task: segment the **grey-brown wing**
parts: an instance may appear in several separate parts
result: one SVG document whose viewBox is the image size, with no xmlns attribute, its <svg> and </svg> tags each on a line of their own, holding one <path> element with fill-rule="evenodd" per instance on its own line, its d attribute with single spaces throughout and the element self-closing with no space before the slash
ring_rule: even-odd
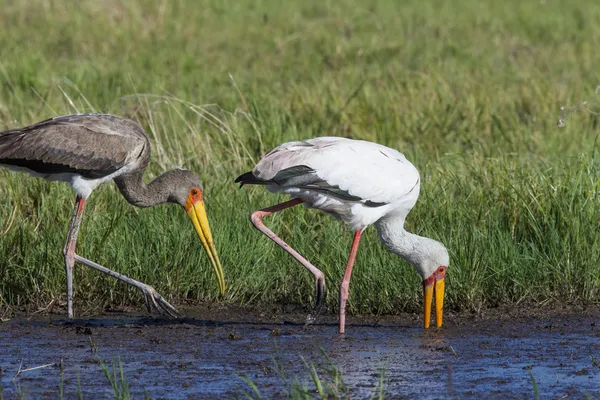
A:
<svg viewBox="0 0 600 400">
<path fill-rule="evenodd" d="M 149 141 L 143 129 L 134 121 L 116 116 L 103 114 L 83 114 L 57 117 L 29 126 L 0 133 L 0 164 L 19 166 L 41 174 L 72 173 L 76 172 L 87 178 L 96 179 L 109 175 L 128 164 L 137 160 L 143 164 L 147 163 L 149 156 Z"/>
</svg>

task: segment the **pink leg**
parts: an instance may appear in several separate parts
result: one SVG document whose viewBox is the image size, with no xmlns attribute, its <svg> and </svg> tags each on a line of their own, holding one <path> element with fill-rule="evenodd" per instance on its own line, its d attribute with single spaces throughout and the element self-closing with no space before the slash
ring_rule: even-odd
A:
<svg viewBox="0 0 600 400">
<path fill-rule="evenodd" d="M 340 288 L 340 298 L 339 321 L 339 333 L 343 334 L 345 330 L 345 309 L 346 305 L 349 295 L 349 286 L 353 267 L 356 257 L 362 233 L 362 231 L 356 231 L 354 237 L 345 272 Z"/>
<path fill-rule="evenodd" d="M 297 260 L 315 276 L 315 306 L 317 316 L 325 303 L 326 293 L 325 279 L 324 274 L 307 260 L 264 225 L 262 221 L 263 217 L 271 214 L 297 205 L 304 202 L 299 199 L 295 199 L 251 213 L 250 219 L 254 226 Z"/>
</svg>

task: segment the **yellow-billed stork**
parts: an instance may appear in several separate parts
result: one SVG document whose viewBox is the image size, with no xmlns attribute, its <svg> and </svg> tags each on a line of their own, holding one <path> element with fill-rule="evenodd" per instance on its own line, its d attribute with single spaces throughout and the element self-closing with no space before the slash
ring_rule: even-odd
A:
<svg viewBox="0 0 600 400">
<path fill-rule="evenodd" d="M 66 244 L 63 250 L 66 267 L 68 315 L 73 318 L 73 269 L 76 261 L 136 287 L 142 291 L 149 311 L 151 305 L 161 312 L 176 316 L 178 311 L 170 304 L 152 287 L 111 270 L 78 255 L 75 250 L 78 233 L 86 201 L 94 189 L 103 183 L 113 180 L 126 200 L 137 207 L 150 207 L 165 203 L 176 203 L 184 207 L 210 259 L 217 277 L 221 294 L 226 290 L 223 272 L 214 244 L 203 201 L 203 189 L 200 179 L 190 171 L 183 169 L 175 169 L 164 173 L 148 184 L 144 183 L 143 176 L 150 159 L 150 142 L 143 128 L 132 120 L 108 114 L 79 114 L 52 118 L 26 127 L 0 132 L 0 165 L 16 171 L 21 171 L 51 181 L 61 181 L 69 183 L 76 192 L 76 201 L 69 227 Z"/>
<path fill-rule="evenodd" d="M 323 211 L 346 223 L 355 233 L 346 268 L 340 287 L 339 332 L 345 333 L 345 311 L 351 275 L 362 232 L 373 223 L 378 230 L 380 239 L 387 248 L 412 264 L 423 280 L 424 296 L 424 327 L 429 328 L 432 302 L 435 293 L 435 308 L 436 326 L 441 327 L 444 295 L 444 280 L 449 262 L 449 254 L 444 245 L 438 241 L 408 232 L 404 229 L 405 218 L 417 201 L 420 188 L 420 177 L 416 168 L 398 151 L 372 142 L 335 137 L 322 137 L 301 141 L 285 143 L 272 150 L 261 159 L 251 172 L 247 172 L 235 180 L 241 184 L 263 184 L 271 192 L 285 193 L 291 196 L 292 200 L 251 213 L 252 224 L 295 258 L 316 277 L 315 307 L 318 313 L 325 301 L 326 291 L 324 274 L 265 226 L 262 221 L 263 216 L 300 204 Z"/>
</svg>

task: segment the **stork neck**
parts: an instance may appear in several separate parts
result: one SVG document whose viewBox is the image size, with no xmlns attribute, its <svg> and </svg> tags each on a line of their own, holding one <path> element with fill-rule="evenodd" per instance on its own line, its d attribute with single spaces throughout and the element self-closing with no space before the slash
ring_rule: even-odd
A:
<svg viewBox="0 0 600 400">
<path fill-rule="evenodd" d="M 143 208 L 150 207 L 168 202 L 171 192 L 169 175 L 171 171 L 166 172 L 162 174 L 148 184 L 145 184 L 143 178 L 144 171 L 140 170 L 115 178 L 114 180 L 120 191 L 127 201 L 132 205 Z"/>
<path fill-rule="evenodd" d="M 381 218 L 375 225 L 378 231 L 380 239 L 387 249 L 403 258 L 404 260 L 413 265 L 419 274 L 423 275 L 424 271 L 424 265 L 427 258 L 427 244 L 431 239 L 414 234 L 407 231 L 404 229 L 405 215 L 398 215 Z"/>
</svg>

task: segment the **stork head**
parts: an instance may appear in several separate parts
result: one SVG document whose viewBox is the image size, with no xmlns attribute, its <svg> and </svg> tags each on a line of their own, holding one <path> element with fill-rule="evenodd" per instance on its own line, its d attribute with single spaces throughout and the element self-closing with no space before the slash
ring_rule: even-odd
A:
<svg viewBox="0 0 600 400">
<path fill-rule="evenodd" d="M 449 263 L 449 255 L 447 249 L 443 244 L 432 239 L 422 238 L 425 242 L 422 248 L 422 254 L 415 260 L 414 265 L 417 271 L 421 276 L 423 280 L 424 300 L 424 327 L 428 328 L 430 324 L 430 317 L 433 298 L 435 294 L 435 311 L 436 327 L 441 327 L 443 315 L 444 287 L 444 280 Z"/>
<path fill-rule="evenodd" d="M 213 266 L 218 282 L 221 293 L 225 292 L 226 288 L 223 271 L 220 261 L 217 254 L 204 205 L 203 198 L 203 189 L 200 178 L 188 170 L 182 169 L 176 169 L 169 172 L 170 185 L 172 189 L 169 195 L 169 202 L 177 203 L 184 207 Z"/>
</svg>

